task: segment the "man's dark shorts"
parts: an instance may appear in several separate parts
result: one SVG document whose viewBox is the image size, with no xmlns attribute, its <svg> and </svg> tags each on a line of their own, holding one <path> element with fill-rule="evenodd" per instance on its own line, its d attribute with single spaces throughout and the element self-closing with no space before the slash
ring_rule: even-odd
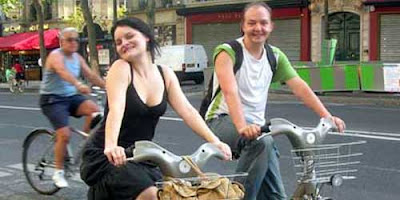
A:
<svg viewBox="0 0 400 200">
<path fill-rule="evenodd" d="M 19 72 L 18 74 L 17 72 L 15 77 L 17 81 L 22 80 L 26 79 L 25 78 L 24 73 L 23 72 Z"/>
<path fill-rule="evenodd" d="M 69 116 L 81 117 L 77 115 L 77 111 L 79 107 L 87 98 L 79 94 L 71 96 L 66 97 L 57 95 L 50 94 L 48 95 L 40 95 L 40 106 L 43 113 L 49 120 L 55 130 L 68 126 L 69 122 Z"/>
</svg>

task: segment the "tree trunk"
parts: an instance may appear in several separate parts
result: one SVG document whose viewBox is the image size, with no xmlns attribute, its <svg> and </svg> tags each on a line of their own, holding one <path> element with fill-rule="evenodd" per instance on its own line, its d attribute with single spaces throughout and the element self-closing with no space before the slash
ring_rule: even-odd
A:
<svg viewBox="0 0 400 200">
<path fill-rule="evenodd" d="M 113 0 L 113 24 L 115 24 L 118 18 L 117 11 L 117 0 Z"/>
<path fill-rule="evenodd" d="M 148 0 L 147 5 L 147 16 L 148 22 L 150 29 L 150 30 L 154 31 L 155 17 L 155 0 Z"/>
<path fill-rule="evenodd" d="M 38 22 L 39 32 L 40 50 L 40 56 L 42 64 L 42 66 L 45 66 L 46 56 L 47 54 L 45 46 L 44 33 L 44 18 L 42 10 L 42 6 L 40 2 L 40 0 L 34 0 L 34 5 L 36 10 Z"/>
<path fill-rule="evenodd" d="M 99 67 L 98 58 L 98 54 L 96 46 L 96 34 L 93 21 L 92 15 L 90 9 L 89 10 L 88 0 L 81 0 L 81 6 L 83 14 L 86 24 L 88 41 L 89 51 L 90 65 L 93 71 L 99 75 L 100 74 Z"/>
<path fill-rule="evenodd" d="M 324 3 L 324 17 L 325 15 L 324 22 L 325 29 L 324 38 L 326 39 L 330 39 L 329 36 L 329 0 L 325 0 Z"/>
</svg>

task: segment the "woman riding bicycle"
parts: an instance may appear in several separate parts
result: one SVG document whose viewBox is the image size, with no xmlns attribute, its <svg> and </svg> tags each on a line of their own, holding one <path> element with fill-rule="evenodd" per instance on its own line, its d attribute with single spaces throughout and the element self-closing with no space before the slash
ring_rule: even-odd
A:
<svg viewBox="0 0 400 200">
<path fill-rule="evenodd" d="M 154 58 L 158 49 L 158 45 L 150 28 L 142 20 L 135 18 L 126 18 L 116 22 L 112 30 L 112 34 L 117 52 L 120 58 L 114 62 L 109 71 L 107 77 L 106 87 L 108 102 L 105 108 L 105 117 L 100 128 L 89 140 L 83 152 L 83 162 L 81 168 L 81 177 L 90 187 L 88 194 L 88 199 L 144 199 L 148 200 L 157 199 L 155 182 L 161 178 L 160 173 L 157 168 L 148 164 L 131 162 L 126 162 L 125 150 L 139 140 L 153 140 L 155 129 L 160 117 L 166 112 L 168 102 L 171 106 L 191 129 L 207 141 L 213 143 L 223 151 L 228 160 L 231 156 L 230 148 L 216 137 L 206 125 L 197 111 L 188 101 L 181 89 L 177 78 L 173 71 L 167 67 L 161 67 L 154 64 Z"/>
</svg>

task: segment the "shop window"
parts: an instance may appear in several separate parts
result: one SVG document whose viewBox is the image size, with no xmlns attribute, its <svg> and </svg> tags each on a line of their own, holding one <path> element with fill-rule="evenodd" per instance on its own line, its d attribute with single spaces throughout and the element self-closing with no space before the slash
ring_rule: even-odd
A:
<svg viewBox="0 0 400 200">
<path fill-rule="evenodd" d="M 165 25 L 161 26 L 155 26 L 154 29 L 155 36 L 156 40 L 159 44 L 161 46 L 173 45 L 176 44 L 176 25 Z"/>
</svg>

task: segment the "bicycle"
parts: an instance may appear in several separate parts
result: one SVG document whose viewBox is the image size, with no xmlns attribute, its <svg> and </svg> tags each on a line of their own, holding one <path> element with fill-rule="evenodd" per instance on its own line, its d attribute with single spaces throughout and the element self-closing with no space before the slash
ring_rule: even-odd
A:
<svg viewBox="0 0 400 200">
<path fill-rule="evenodd" d="M 23 150 L 22 161 L 24 174 L 30 186 L 36 191 L 41 194 L 47 195 L 51 195 L 61 190 L 54 183 L 52 176 L 55 170 L 54 153 L 54 148 L 56 136 L 55 131 L 47 128 L 39 128 L 30 132 L 23 142 Z M 96 101 L 100 108 L 100 112 L 96 113 L 90 125 L 91 131 L 87 133 L 75 128 L 71 127 L 71 135 L 75 134 L 79 136 L 83 139 L 78 146 L 76 152 L 74 154 L 71 142 L 67 145 L 66 155 L 64 161 L 64 165 L 65 177 L 68 179 L 73 178 L 75 174 L 79 174 L 79 169 L 81 158 L 82 149 L 86 143 L 86 139 L 97 129 L 103 117 L 103 95 L 106 93 L 98 87 L 92 87 L 93 93 L 92 91 L 91 96 L 96 97 Z"/>
<path fill-rule="evenodd" d="M 18 92 L 23 93 L 25 88 L 24 81 L 25 80 L 21 79 L 17 80 L 17 75 L 15 71 L 16 70 L 11 69 L 7 69 L 6 74 L 6 79 L 8 83 L 10 92 L 13 93 L 14 93 Z"/>
<path fill-rule="evenodd" d="M 331 200 L 334 198 L 322 196 L 322 190 L 324 185 L 330 185 L 336 187 L 342 185 L 344 180 L 349 180 L 356 179 L 355 173 L 358 171 L 356 167 L 361 162 L 353 159 L 359 158 L 363 153 L 353 152 L 352 148 L 357 145 L 365 144 L 367 141 L 358 141 L 345 143 L 327 144 L 323 144 L 328 132 L 336 129 L 334 122 L 327 118 L 322 118 L 317 126 L 312 129 L 306 130 L 282 118 L 276 118 L 271 120 L 269 125 L 262 127 L 263 134 L 257 138 L 258 140 L 266 136 L 277 136 L 282 134 L 287 136 L 293 148 L 291 151 L 294 167 L 296 171 L 297 185 L 292 196 L 291 200 Z"/>
<path fill-rule="evenodd" d="M 363 155 L 362 153 L 356 153 L 352 152 L 352 147 L 358 145 L 365 144 L 365 141 L 331 144 L 322 144 L 329 131 L 336 129 L 335 125 L 330 119 L 322 118 L 317 126 L 311 130 L 306 130 L 282 118 L 275 118 L 271 120 L 270 124 L 262 127 L 262 133 L 257 139 L 270 135 L 275 136 L 283 134 L 287 136 L 293 148 L 292 154 L 295 170 L 296 168 L 297 185 L 291 199 L 294 200 L 331 200 L 332 198 L 322 196 L 322 190 L 323 186 L 328 184 L 335 187 L 342 185 L 344 180 L 350 180 L 356 178 L 355 174 L 358 170 L 354 167 L 361 162 L 352 160 Z M 193 168 L 182 156 L 178 156 L 150 141 L 139 141 L 135 143 L 135 147 L 131 153 L 133 157 L 128 159 L 129 161 L 142 162 L 150 162 L 160 167 L 160 169 L 164 177 L 173 177 L 177 180 L 194 184 L 198 183 L 205 177 L 199 177 Z M 190 157 L 201 169 L 211 157 L 215 157 L 223 160 L 223 154 L 213 145 L 206 143 L 199 147 Z M 247 176 L 246 172 L 224 176 L 234 180 L 241 177 L 243 183 Z M 163 187 L 171 181 L 161 181 L 156 184 L 161 191 Z"/>
</svg>

